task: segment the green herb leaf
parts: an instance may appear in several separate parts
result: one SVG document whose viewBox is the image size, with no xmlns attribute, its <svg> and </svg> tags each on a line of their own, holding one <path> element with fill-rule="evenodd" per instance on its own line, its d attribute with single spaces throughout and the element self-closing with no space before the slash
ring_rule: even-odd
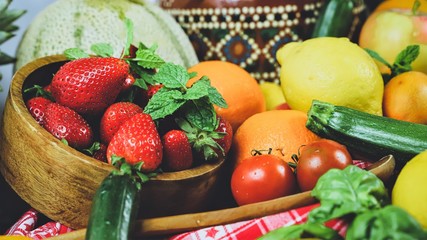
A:
<svg viewBox="0 0 427 240">
<path fill-rule="evenodd" d="M 190 100 L 194 100 L 199 99 L 206 96 L 209 96 L 209 90 L 211 87 L 210 82 L 208 78 L 202 78 L 194 83 L 189 89 L 188 87 L 187 93 L 186 91 L 184 98 Z"/>
<path fill-rule="evenodd" d="M 136 52 L 136 56 L 133 60 L 132 58 L 131 61 L 136 61 L 139 66 L 149 69 L 153 69 L 161 67 L 165 62 L 160 56 L 155 53 L 155 49 L 158 47 L 155 47 L 147 48 L 142 44 L 141 43 Z"/>
<path fill-rule="evenodd" d="M 154 76 L 154 81 L 157 83 L 163 84 L 165 86 L 163 87 L 180 89 L 182 88 L 186 88 L 185 86 L 189 79 L 189 75 L 187 71 L 184 67 L 170 63 L 165 63 L 159 68 L 158 72 Z"/>
<path fill-rule="evenodd" d="M 385 65 L 389 68 L 391 69 L 392 67 L 393 66 L 384 59 L 376 52 L 373 50 L 365 48 L 365 51 L 374 59 L 380 62 Z"/>
<path fill-rule="evenodd" d="M 98 44 L 93 44 L 90 49 L 91 49 L 91 51 L 95 53 L 96 56 L 105 57 L 109 57 L 113 56 L 114 52 L 112 47 L 110 44 L 106 43 L 96 43 Z"/>
<path fill-rule="evenodd" d="M 350 240 L 363 239 L 367 239 L 367 235 L 371 239 L 427 239 L 427 233 L 414 218 L 401 208 L 393 205 L 389 205 L 381 209 L 368 211 L 355 217 L 355 219 L 350 224 L 346 234 L 346 239 Z"/>
<path fill-rule="evenodd" d="M 318 223 L 303 223 L 305 224 L 294 225 L 286 227 L 279 228 L 270 232 L 258 239 L 261 240 L 275 240 L 279 239 L 284 240 L 300 239 L 304 237 L 312 237 L 324 239 L 336 240 L 343 239 L 335 230 L 329 228 L 322 224 Z"/>
<path fill-rule="evenodd" d="M 91 56 L 80 48 L 69 48 L 64 51 L 64 55 L 70 60 L 74 60 L 82 58 L 87 58 Z"/>
<path fill-rule="evenodd" d="M 190 124 L 201 130 L 206 131 L 213 131 L 218 127 L 218 122 L 215 111 L 212 104 L 210 102 L 208 97 L 203 97 L 196 101 L 190 101 L 186 103 L 182 110 L 186 119 L 190 122 Z"/>
<path fill-rule="evenodd" d="M 130 19 L 126 18 L 125 19 L 125 26 L 127 31 L 126 38 L 126 42 L 124 47 L 124 51 L 123 52 L 122 57 L 124 56 L 128 56 L 129 54 L 130 47 L 133 41 L 133 30 L 134 28 L 133 23 Z"/>
<path fill-rule="evenodd" d="M 392 76 L 396 76 L 404 72 L 406 72 L 412 70 L 411 64 L 419 55 L 420 49 L 419 45 L 410 45 L 407 47 L 398 54 L 392 67 Z"/>
<path fill-rule="evenodd" d="M 413 15 L 417 15 L 418 10 L 421 5 L 421 2 L 419 0 L 415 0 L 412 7 L 412 13 Z"/>
<path fill-rule="evenodd" d="M 166 87 L 159 88 L 159 90 L 150 100 L 144 110 L 145 113 L 150 114 L 154 121 L 155 120 L 160 119 L 172 114 L 182 106 L 185 102 L 180 91 L 167 89 Z"/>
<path fill-rule="evenodd" d="M 324 222 L 328 220 L 345 216 L 349 214 L 357 214 L 381 208 L 389 203 L 388 195 L 385 187 L 382 181 L 372 173 L 351 164 L 343 170 L 335 169 L 330 170 L 320 177 L 314 189 L 312 190 L 311 195 L 319 200 L 322 204 L 317 208 L 314 209 L 309 213 L 308 222 Z"/>
</svg>

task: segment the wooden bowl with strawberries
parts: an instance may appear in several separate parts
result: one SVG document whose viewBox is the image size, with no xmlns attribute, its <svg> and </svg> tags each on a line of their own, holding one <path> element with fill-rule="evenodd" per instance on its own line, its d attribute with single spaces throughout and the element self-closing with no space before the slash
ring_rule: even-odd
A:
<svg viewBox="0 0 427 240">
<path fill-rule="evenodd" d="M 68 60 L 62 54 L 40 58 L 26 65 L 17 71 L 13 77 L 6 101 L 0 131 L 0 172 L 8 183 L 18 195 L 32 207 L 45 215 L 52 220 L 60 222 L 75 229 L 86 227 L 90 212 L 92 199 L 101 182 L 115 168 L 110 164 L 97 160 L 69 146 L 54 136 L 37 123 L 28 110 L 25 104 L 27 99 L 24 90 L 35 84 L 45 86 L 51 81 L 52 77 Z M 165 216 L 205 211 L 211 209 L 216 191 L 221 189 L 220 185 L 224 183 L 222 175 L 226 171 L 224 158 L 217 161 L 207 162 L 186 170 L 160 173 L 153 179 L 143 184 L 142 190 L 140 214 L 142 218 Z"/>
</svg>

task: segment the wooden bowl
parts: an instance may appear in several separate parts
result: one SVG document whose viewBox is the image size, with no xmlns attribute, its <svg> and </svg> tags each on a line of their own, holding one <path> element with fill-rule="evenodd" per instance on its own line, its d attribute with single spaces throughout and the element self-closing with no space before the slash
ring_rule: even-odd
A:
<svg viewBox="0 0 427 240">
<path fill-rule="evenodd" d="M 85 155 L 63 143 L 54 137 L 36 122 L 31 116 L 24 103 L 27 97 L 22 90 L 34 84 L 45 85 L 50 82 L 53 75 L 67 60 L 61 55 L 40 58 L 19 69 L 13 77 L 6 101 L 0 131 L 0 172 L 8 183 L 19 196 L 35 209 L 51 219 L 62 223 L 74 229 L 86 227 L 94 194 L 101 182 L 114 167 Z M 203 211 L 210 207 L 212 196 L 218 188 L 225 164 L 223 159 L 217 162 L 202 165 L 189 170 L 171 173 L 163 173 L 151 181 L 143 185 L 141 204 L 141 217 L 156 217 Z"/>
</svg>

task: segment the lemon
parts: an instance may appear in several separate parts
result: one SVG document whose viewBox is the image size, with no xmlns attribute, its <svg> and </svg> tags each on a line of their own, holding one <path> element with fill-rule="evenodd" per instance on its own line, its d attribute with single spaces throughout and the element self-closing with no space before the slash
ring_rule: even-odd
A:
<svg viewBox="0 0 427 240">
<path fill-rule="evenodd" d="M 266 104 L 266 110 L 271 110 L 281 104 L 286 103 L 282 89 L 280 85 L 272 82 L 260 82 L 260 86 L 264 96 Z"/>
<path fill-rule="evenodd" d="M 416 219 L 417 219 L 424 229 L 427 229 L 427 189 L 424 184 L 427 182 L 427 151 L 424 151 L 413 158 L 405 165 L 399 174 L 392 190 L 392 204 L 400 207 L 404 209 Z"/>
<path fill-rule="evenodd" d="M 384 86 L 382 76 L 377 66 L 372 58 L 359 46 L 346 38 L 326 37 L 320 37 L 306 40 L 302 42 L 291 42 L 286 44 L 278 50 L 276 56 L 280 66 L 280 79 L 286 101 L 291 108 L 307 112 L 311 106 L 312 100 L 316 99 L 334 104 L 348 107 L 373 114 L 382 115 L 382 101 Z"/>
</svg>

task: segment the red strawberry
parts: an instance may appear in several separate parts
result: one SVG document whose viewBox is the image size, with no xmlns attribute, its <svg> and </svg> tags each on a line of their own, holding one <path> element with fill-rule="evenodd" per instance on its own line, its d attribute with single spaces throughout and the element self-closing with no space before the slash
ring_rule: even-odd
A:
<svg viewBox="0 0 427 240">
<path fill-rule="evenodd" d="M 229 151 L 231 147 L 233 135 L 233 130 L 231 126 L 230 122 L 229 122 L 221 116 L 217 115 L 217 118 L 219 122 L 219 124 L 215 132 L 221 133 L 225 133 L 225 134 L 222 138 L 216 139 L 215 140 L 222 148 L 224 151 L 225 156 Z M 222 151 L 217 151 L 218 155 L 220 152 L 222 156 Z"/>
<path fill-rule="evenodd" d="M 43 97 L 35 97 L 30 99 L 26 102 L 26 106 L 30 113 L 37 122 L 39 124 L 42 126 L 44 125 L 44 120 L 46 108 L 49 103 L 53 103 L 50 100 Z"/>
<path fill-rule="evenodd" d="M 149 114 L 142 113 L 138 113 L 128 120 L 124 122 L 109 143 L 107 150 L 107 159 L 109 163 L 112 163 L 112 157 L 113 155 L 124 158 L 126 162 L 132 165 L 142 162 L 141 172 L 150 172 L 156 170 L 161 163 L 163 155 L 163 151 L 160 137 L 157 131 L 155 123 Z"/>
<path fill-rule="evenodd" d="M 158 92 L 158 90 L 162 88 L 163 86 L 163 84 L 157 84 L 153 85 L 149 85 L 147 91 L 147 96 L 149 100 L 154 94 Z"/>
<path fill-rule="evenodd" d="M 93 133 L 91 128 L 83 117 L 73 110 L 67 107 L 61 105 L 57 103 L 51 103 L 46 106 L 44 121 L 45 120 L 44 128 L 57 138 L 61 140 L 64 139 L 68 142 L 68 145 L 79 150 L 90 147 L 93 142 Z"/>
<path fill-rule="evenodd" d="M 83 115 L 95 115 L 104 111 L 107 107 L 113 103 L 120 92 L 129 72 L 129 66 L 124 60 L 111 57 L 108 58 L 94 57 L 84 58 L 71 61 L 63 65 L 54 76 L 50 85 L 52 95 L 57 102 L 62 105 L 70 108 Z"/>
<path fill-rule="evenodd" d="M 102 116 L 100 123 L 100 138 L 103 143 L 108 144 L 121 125 L 127 120 L 133 116 L 138 113 L 142 113 L 143 109 L 137 105 L 133 103 L 129 102 L 118 102 L 109 106 Z"/>
<path fill-rule="evenodd" d="M 187 136 L 184 131 L 180 130 L 172 130 L 164 134 L 162 138 L 163 150 L 163 155 L 162 166 L 165 171 L 178 171 L 188 169 L 192 166 L 193 160 L 192 149 Z"/>
<path fill-rule="evenodd" d="M 99 149 L 94 152 L 93 154 L 93 158 L 94 158 L 103 162 L 107 162 L 106 151 L 107 153 L 107 145 L 106 145 L 102 143 L 99 144 Z"/>
<path fill-rule="evenodd" d="M 136 81 L 134 76 L 130 73 L 129 73 L 126 78 L 124 82 L 121 90 L 122 92 L 128 90 L 132 87 L 135 82 Z"/>
</svg>

